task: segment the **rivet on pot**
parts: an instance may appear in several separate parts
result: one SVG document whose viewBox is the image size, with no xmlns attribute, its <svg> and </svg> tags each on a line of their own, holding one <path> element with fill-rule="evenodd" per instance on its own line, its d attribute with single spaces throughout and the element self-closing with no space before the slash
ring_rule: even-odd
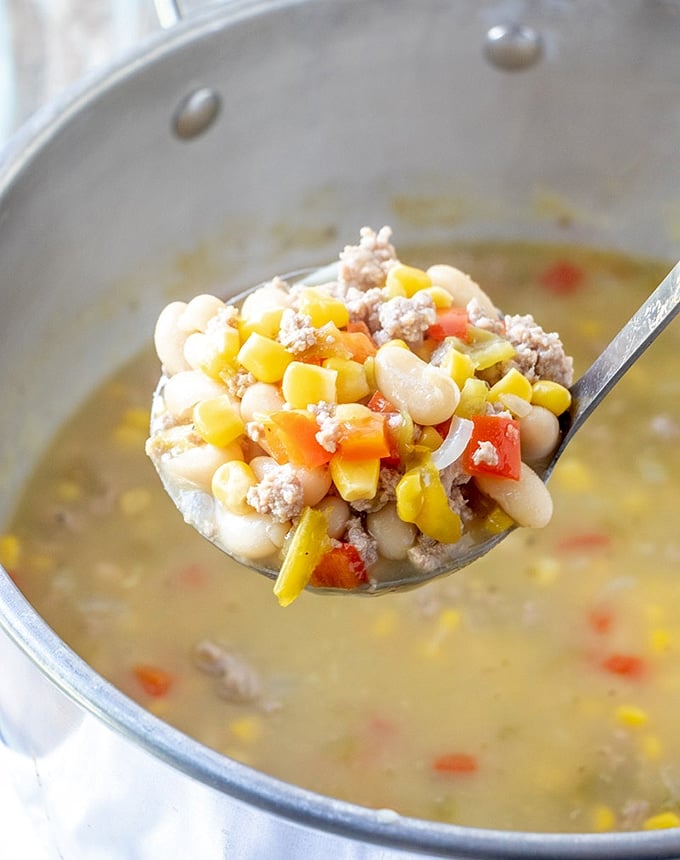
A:
<svg viewBox="0 0 680 860">
<path fill-rule="evenodd" d="M 543 51 L 543 42 L 539 33 L 531 27 L 519 24 L 493 26 L 487 33 L 484 45 L 484 51 L 487 58 L 493 65 L 500 69 L 511 71 L 521 70 L 533 66 L 540 58 Z"/>
<path fill-rule="evenodd" d="M 212 89 L 205 87 L 196 90 L 188 95 L 180 104 L 173 118 L 172 127 L 176 136 L 183 140 L 190 140 L 205 132 L 214 122 L 220 110 L 220 96 Z"/>
</svg>

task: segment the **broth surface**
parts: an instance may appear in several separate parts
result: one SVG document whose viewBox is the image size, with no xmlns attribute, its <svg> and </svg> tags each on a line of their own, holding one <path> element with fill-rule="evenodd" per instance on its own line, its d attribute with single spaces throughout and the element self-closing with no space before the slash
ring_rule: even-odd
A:
<svg viewBox="0 0 680 860">
<path fill-rule="evenodd" d="M 532 831 L 626 830 L 680 824 L 680 534 L 676 528 L 680 458 L 680 332 L 676 323 L 655 344 L 586 425 L 560 462 L 550 482 L 556 513 L 546 530 L 518 530 L 490 555 L 458 574 L 408 593 L 365 598 L 305 594 L 285 611 L 272 602 L 270 582 L 229 559 L 183 524 L 144 453 L 149 403 L 159 369 L 151 348 L 102 385 L 56 438 L 30 481 L 0 547 L 15 582 L 58 634 L 102 675 L 155 714 L 213 748 L 284 780 L 359 804 L 462 825 Z M 439 259 L 470 273 L 507 313 L 532 311 L 546 328 L 559 331 L 580 375 L 668 270 L 667 266 L 608 253 L 563 247 L 488 244 L 422 248 L 401 257 L 412 266 Z M 218 678 L 196 663 L 196 645 L 206 642 L 222 649 L 257 675 L 262 695 L 223 698 Z"/>
</svg>

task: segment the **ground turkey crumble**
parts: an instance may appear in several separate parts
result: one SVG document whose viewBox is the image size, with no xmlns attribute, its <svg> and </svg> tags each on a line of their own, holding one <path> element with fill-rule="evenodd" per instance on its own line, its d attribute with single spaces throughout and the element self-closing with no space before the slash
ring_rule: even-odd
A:
<svg viewBox="0 0 680 860">
<path fill-rule="evenodd" d="M 282 313 L 278 338 L 279 342 L 294 354 L 298 354 L 303 352 L 316 344 L 319 339 L 319 329 L 313 326 L 311 317 L 288 308 Z"/>
<path fill-rule="evenodd" d="M 289 464 L 273 468 L 267 472 L 261 481 L 247 491 L 246 500 L 258 513 L 271 515 L 280 522 L 285 522 L 299 516 L 304 506 L 304 492 L 302 484 L 295 470 Z"/>
<path fill-rule="evenodd" d="M 217 679 L 217 691 L 220 697 L 235 704 L 250 704 L 260 699 L 262 692 L 262 687 L 259 676 L 253 667 L 242 658 L 235 655 L 222 646 L 210 640 L 201 640 L 193 649 L 193 661 L 197 668 L 206 674 L 213 676 Z"/>
<path fill-rule="evenodd" d="M 566 355 L 559 336 L 556 332 L 548 333 L 534 321 L 533 315 L 505 315 L 505 337 L 512 343 L 516 350 L 516 356 L 501 367 L 503 374 L 512 367 L 516 368 L 532 383 L 540 379 L 552 380 L 566 387 L 571 386 L 573 379 L 573 359 Z"/>
<path fill-rule="evenodd" d="M 381 328 L 374 335 L 376 342 L 380 344 L 392 339 L 402 339 L 410 344 L 416 344 L 422 342 L 424 333 L 436 320 L 436 310 L 431 296 L 425 292 L 419 292 L 411 298 L 395 297 L 383 303 L 378 309 L 378 317 Z"/>
<path fill-rule="evenodd" d="M 358 517 L 351 517 L 345 531 L 344 539 L 354 547 L 358 552 L 366 569 L 368 569 L 378 561 L 377 541 L 366 531 L 360 518 Z"/>
<path fill-rule="evenodd" d="M 383 287 L 388 270 L 398 262 L 395 248 L 390 242 L 392 231 L 390 227 L 384 226 L 377 233 L 369 227 L 363 227 L 360 231 L 360 240 L 358 245 L 346 246 L 340 256 L 339 276 L 341 283 L 349 287 L 354 287 L 363 292 L 374 287 Z"/>
</svg>

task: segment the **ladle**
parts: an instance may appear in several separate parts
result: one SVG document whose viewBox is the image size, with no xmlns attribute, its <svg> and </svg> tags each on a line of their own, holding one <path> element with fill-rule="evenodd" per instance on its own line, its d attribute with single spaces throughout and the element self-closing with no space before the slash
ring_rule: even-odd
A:
<svg viewBox="0 0 680 860">
<path fill-rule="evenodd" d="M 562 417 L 562 437 L 558 448 L 547 462 L 534 467 L 544 482 L 548 480 L 556 464 L 577 431 L 628 370 L 677 315 L 680 305 L 680 261 L 669 273 L 571 389 L 572 401 L 570 408 Z M 349 591 L 342 589 L 312 589 L 318 591 L 351 594 L 368 594 L 412 588 L 432 579 L 457 571 L 486 554 L 514 530 L 514 526 L 501 533 L 481 539 L 465 535 L 456 546 L 459 551 L 441 567 L 423 573 L 408 562 L 383 562 L 381 571 L 365 586 Z M 168 480 L 155 462 L 164 487 L 187 522 L 205 537 L 238 561 L 273 579 L 277 576 L 278 568 L 235 557 L 220 542 L 215 533 L 214 501 L 211 495 L 192 486 Z M 300 272 L 285 276 L 289 280 L 296 278 L 306 284 L 325 283 L 336 267 L 332 264 L 302 277 Z M 163 408 L 162 392 L 165 381 L 163 376 L 154 394 L 152 409 L 152 433 L 154 428 L 154 416 L 158 416 Z M 229 300 L 236 304 L 248 294 L 250 290 Z"/>
</svg>

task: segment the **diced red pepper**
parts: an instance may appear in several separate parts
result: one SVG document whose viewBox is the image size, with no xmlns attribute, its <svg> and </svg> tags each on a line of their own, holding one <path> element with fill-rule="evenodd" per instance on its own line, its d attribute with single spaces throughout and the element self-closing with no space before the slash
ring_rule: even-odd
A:
<svg viewBox="0 0 680 860">
<path fill-rule="evenodd" d="M 391 449 L 385 431 L 385 419 L 383 414 L 377 413 L 372 413 L 364 417 L 358 418 L 342 425 L 337 442 L 337 449 L 344 459 L 349 460 L 380 459 L 391 455 Z"/>
<path fill-rule="evenodd" d="M 348 589 L 353 589 L 367 581 L 367 572 L 362 558 L 356 547 L 348 543 L 343 543 L 339 546 L 335 546 L 321 558 L 312 575 L 310 585 L 317 587 L 330 587 Z"/>
<path fill-rule="evenodd" d="M 157 698 L 166 695 L 172 685 L 173 679 L 172 675 L 163 669 L 158 667 L 146 664 L 138 664 L 133 669 L 133 674 L 145 693 L 150 696 Z"/>
<path fill-rule="evenodd" d="M 332 457 L 332 453 L 323 448 L 316 439 L 319 427 L 313 415 L 301 410 L 282 410 L 270 414 L 264 422 L 265 438 L 272 456 L 281 464 L 289 462 L 313 468 L 328 463 Z"/>
<path fill-rule="evenodd" d="M 371 336 L 362 330 L 354 331 L 347 330 L 339 332 L 341 342 L 351 355 L 351 358 L 359 363 L 363 364 L 367 358 L 376 354 L 377 348 Z"/>
<path fill-rule="evenodd" d="M 356 320 L 352 321 L 349 321 L 345 328 L 346 331 L 351 333 L 360 332 L 364 334 L 372 341 L 373 339 L 371 332 L 367 324 L 362 320 Z"/>
<path fill-rule="evenodd" d="M 584 273 L 582 268 L 568 261 L 564 260 L 555 263 L 544 270 L 541 274 L 539 279 L 542 286 L 550 292 L 557 295 L 569 295 L 575 292 L 582 286 L 584 279 Z"/>
<path fill-rule="evenodd" d="M 484 474 L 518 480 L 521 473 L 521 456 L 519 422 L 514 419 L 498 415 L 476 415 L 471 418 L 473 422 L 472 434 L 463 456 L 463 465 L 468 474 Z M 473 458 L 481 443 L 491 443 L 495 451 L 495 462 L 487 462 L 483 459 L 476 463 Z"/>
<path fill-rule="evenodd" d="M 435 758 L 432 764 L 433 769 L 438 773 L 453 774 L 469 774 L 478 771 L 478 762 L 476 756 L 465 753 L 446 753 Z"/>
<path fill-rule="evenodd" d="M 438 309 L 436 313 L 436 321 L 427 329 L 427 335 L 434 340 L 441 341 L 448 337 L 456 337 L 462 340 L 467 340 L 469 317 L 465 308 L 450 307 L 452 308 Z"/>
<path fill-rule="evenodd" d="M 588 622 L 591 628 L 597 633 L 602 635 L 606 634 L 610 631 L 613 624 L 614 618 L 612 611 L 606 608 L 595 608 L 588 613 Z"/>
<path fill-rule="evenodd" d="M 601 532 L 582 532 L 570 535 L 560 540 L 557 546 L 558 550 L 565 552 L 576 552 L 606 549 L 611 545 L 611 537 L 605 533 Z"/>
<path fill-rule="evenodd" d="M 646 664 L 642 657 L 629 654 L 615 653 L 603 660 L 601 665 L 604 670 L 612 674 L 632 679 L 639 679 L 646 673 Z"/>
</svg>

